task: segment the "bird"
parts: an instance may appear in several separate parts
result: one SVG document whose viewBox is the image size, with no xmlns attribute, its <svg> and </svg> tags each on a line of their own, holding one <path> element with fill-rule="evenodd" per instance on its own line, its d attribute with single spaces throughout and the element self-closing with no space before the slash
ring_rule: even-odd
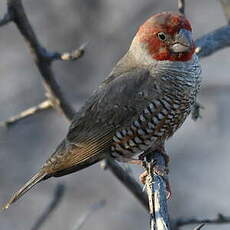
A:
<svg viewBox="0 0 230 230">
<path fill-rule="evenodd" d="M 183 14 L 168 11 L 156 14 L 147 19 L 139 28 L 127 52 L 117 63 L 108 76 L 96 89 L 77 113 L 72 121 L 66 136 L 50 157 L 33 177 L 15 193 L 2 208 L 6 209 L 16 201 L 36 184 L 51 177 L 58 177 L 78 171 L 108 157 L 113 158 L 120 162 L 139 164 L 141 160 L 134 157 L 143 155 L 148 149 L 159 150 L 166 156 L 165 143 L 185 121 L 196 102 L 201 82 L 201 67 L 195 51 L 195 44 L 192 37 L 192 28 L 188 19 Z"/>
</svg>

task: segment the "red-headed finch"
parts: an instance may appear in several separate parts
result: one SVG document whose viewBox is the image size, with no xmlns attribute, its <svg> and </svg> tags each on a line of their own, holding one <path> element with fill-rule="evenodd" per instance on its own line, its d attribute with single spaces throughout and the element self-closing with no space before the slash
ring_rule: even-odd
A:
<svg viewBox="0 0 230 230">
<path fill-rule="evenodd" d="M 77 171 L 95 163 L 109 156 L 113 157 L 118 161 L 139 163 L 132 156 L 143 154 L 150 148 L 164 152 L 165 141 L 174 134 L 177 129 L 181 126 L 191 111 L 196 99 L 201 80 L 200 76 L 201 70 L 197 56 L 194 52 L 195 46 L 193 41 L 191 24 L 184 16 L 173 12 L 162 12 L 151 17 L 141 26 L 135 36 L 127 53 L 121 58 L 105 81 L 101 84 L 76 115 L 65 138 L 38 172 L 16 193 L 12 197 L 4 207 L 5 210 L 12 203 L 19 199 L 22 195 L 39 182 L 50 177 L 59 177 Z"/>
</svg>

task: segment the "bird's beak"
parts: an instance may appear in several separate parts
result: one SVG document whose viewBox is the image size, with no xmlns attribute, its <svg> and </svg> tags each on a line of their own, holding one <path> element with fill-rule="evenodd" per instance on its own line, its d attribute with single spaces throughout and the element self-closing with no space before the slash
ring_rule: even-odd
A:
<svg viewBox="0 0 230 230">
<path fill-rule="evenodd" d="M 176 53 L 182 52 L 186 52 L 190 51 L 193 46 L 192 32 L 188 30 L 184 29 L 180 29 L 179 33 L 177 33 L 175 37 L 172 45 L 171 46 L 171 50 Z"/>
</svg>

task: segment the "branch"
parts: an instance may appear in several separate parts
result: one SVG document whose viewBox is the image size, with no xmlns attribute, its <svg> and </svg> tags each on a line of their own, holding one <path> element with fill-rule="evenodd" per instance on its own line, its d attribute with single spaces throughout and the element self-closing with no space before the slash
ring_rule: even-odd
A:
<svg viewBox="0 0 230 230">
<path fill-rule="evenodd" d="M 48 205 L 46 209 L 38 219 L 35 223 L 31 230 L 37 230 L 41 228 L 41 227 L 50 216 L 52 212 L 56 209 L 62 200 L 62 199 L 64 195 L 65 190 L 65 186 L 62 184 L 58 184 L 54 192 L 53 198 L 52 202 Z"/>
<path fill-rule="evenodd" d="M 178 10 L 181 14 L 185 14 L 185 0 L 178 0 Z"/>
<path fill-rule="evenodd" d="M 12 18 L 10 14 L 8 13 L 10 12 L 6 12 L 4 16 L 1 18 L 0 19 L 0 27 L 5 25 L 12 21 Z"/>
<path fill-rule="evenodd" d="M 197 55 L 201 58 L 209 56 L 213 54 L 219 50 L 230 46 L 230 26 L 224 26 L 222 27 L 217 29 L 203 36 L 195 41 L 196 47 L 197 47 L 196 50 Z"/>
<path fill-rule="evenodd" d="M 51 63 L 51 62 L 59 60 L 64 61 L 74 61 L 80 58 L 84 55 L 85 51 L 85 46 L 86 48 L 87 43 L 83 43 L 79 48 L 74 50 L 70 52 L 58 53 L 60 52 L 52 52 L 47 50 L 39 44 L 41 46 L 39 51 L 41 56 L 43 56 L 44 60 L 44 62 Z"/>
<path fill-rule="evenodd" d="M 202 223 L 203 224 L 201 224 L 194 228 L 194 230 L 200 230 L 201 229 L 206 225 Z"/>
<path fill-rule="evenodd" d="M 170 230 L 170 224 L 167 207 L 166 188 L 166 186 L 165 179 L 154 171 L 154 168 L 161 168 L 161 169 L 166 167 L 165 162 L 165 160 L 162 154 L 158 152 L 154 152 L 154 154 L 150 153 L 147 157 L 146 167 L 148 176 L 147 174 L 146 182 L 147 192 L 149 200 L 150 223 L 150 229 L 153 230 Z"/>
<path fill-rule="evenodd" d="M 182 218 L 175 221 L 174 220 L 173 227 L 174 225 L 173 229 L 175 230 L 179 230 L 180 227 L 188 225 L 197 224 L 229 224 L 230 222 L 230 217 L 225 216 L 221 214 L 218 214 L 217 218 L 211 219 L 207 219 L 191 218 L 182 219 Z"/>
<path fill-rule="evenodd" d="M 71 52 L 61 53 L 55 53 L 51 59 L 54 61 L 55 60 L 70 61 L 74 61 L 78 59 L 83 56 L 85 52 L 85 48 L 87 44 L 88 43 L 85 43 L 83 44 L 77 49 Z"/>
<path fill-rule="evenodd" d="M 53 106 L 51 101 L 50 100 L 46 100 L 38 105 L 25 110 L 26 111 L 21 112 L 21 113 L 14 116 L 13 116 L 7 120 L 2 122 L 0 122 L 0 127 L 3 126 L 7 126 L 7 127 L 14 124 L 19 121 L 33 115 L 37 113 L 48 109 L 53 107 L 51 106 Z"/>
</svg>

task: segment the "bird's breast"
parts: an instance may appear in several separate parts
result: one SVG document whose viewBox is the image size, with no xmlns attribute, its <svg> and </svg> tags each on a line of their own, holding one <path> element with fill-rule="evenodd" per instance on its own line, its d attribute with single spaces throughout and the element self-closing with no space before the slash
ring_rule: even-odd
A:
<svg viewBox="0 0 230 230">
<path fill-rule="evenodd" d="M 119 128 L 113 138 L 112 151 L 115 155 L 119 154 L 128 157 L 144 151 L 151 147 L 158 146 L 164 144 L 165 140 L 172 136 L 175 132 L 183 123 L 191 111 L 196 99 L 197 94 L 199 90 L 201 80 L 200 76 L 201 70 L 197 57 L 195 55 L 190 62 L 177 62 L 173 63 L 169 62 L 162 62 L 158 64 L 158 68 L 154 65 L 150 71 L 154 84 L 155 88 L 152 89 L 155 93 L 152 97 L 143 107 L 137 115 L 133 117 L 128 126 Z M 151 84 L 148 84 L 146 92 L 151 95 Z"/>
<path fill-rule="evenodd" d="M 173 135 L 176 130 L 180 127 L 190 112 L 192 107 L 192 101 L 187 100 L 180 100 L 169 95 L 165 95 L 162 97 L 154 100 L 148 103 L 140 113 L 130 122 L 129 126 L 124 128 L 118 129 L 113 138 L 112 151 L 117 157 L 117 154 L 127 157 L 129 157 L 146 150 L 151 146 L 157 146 L 163 143 L 168 138 Z"/>
</svg>

